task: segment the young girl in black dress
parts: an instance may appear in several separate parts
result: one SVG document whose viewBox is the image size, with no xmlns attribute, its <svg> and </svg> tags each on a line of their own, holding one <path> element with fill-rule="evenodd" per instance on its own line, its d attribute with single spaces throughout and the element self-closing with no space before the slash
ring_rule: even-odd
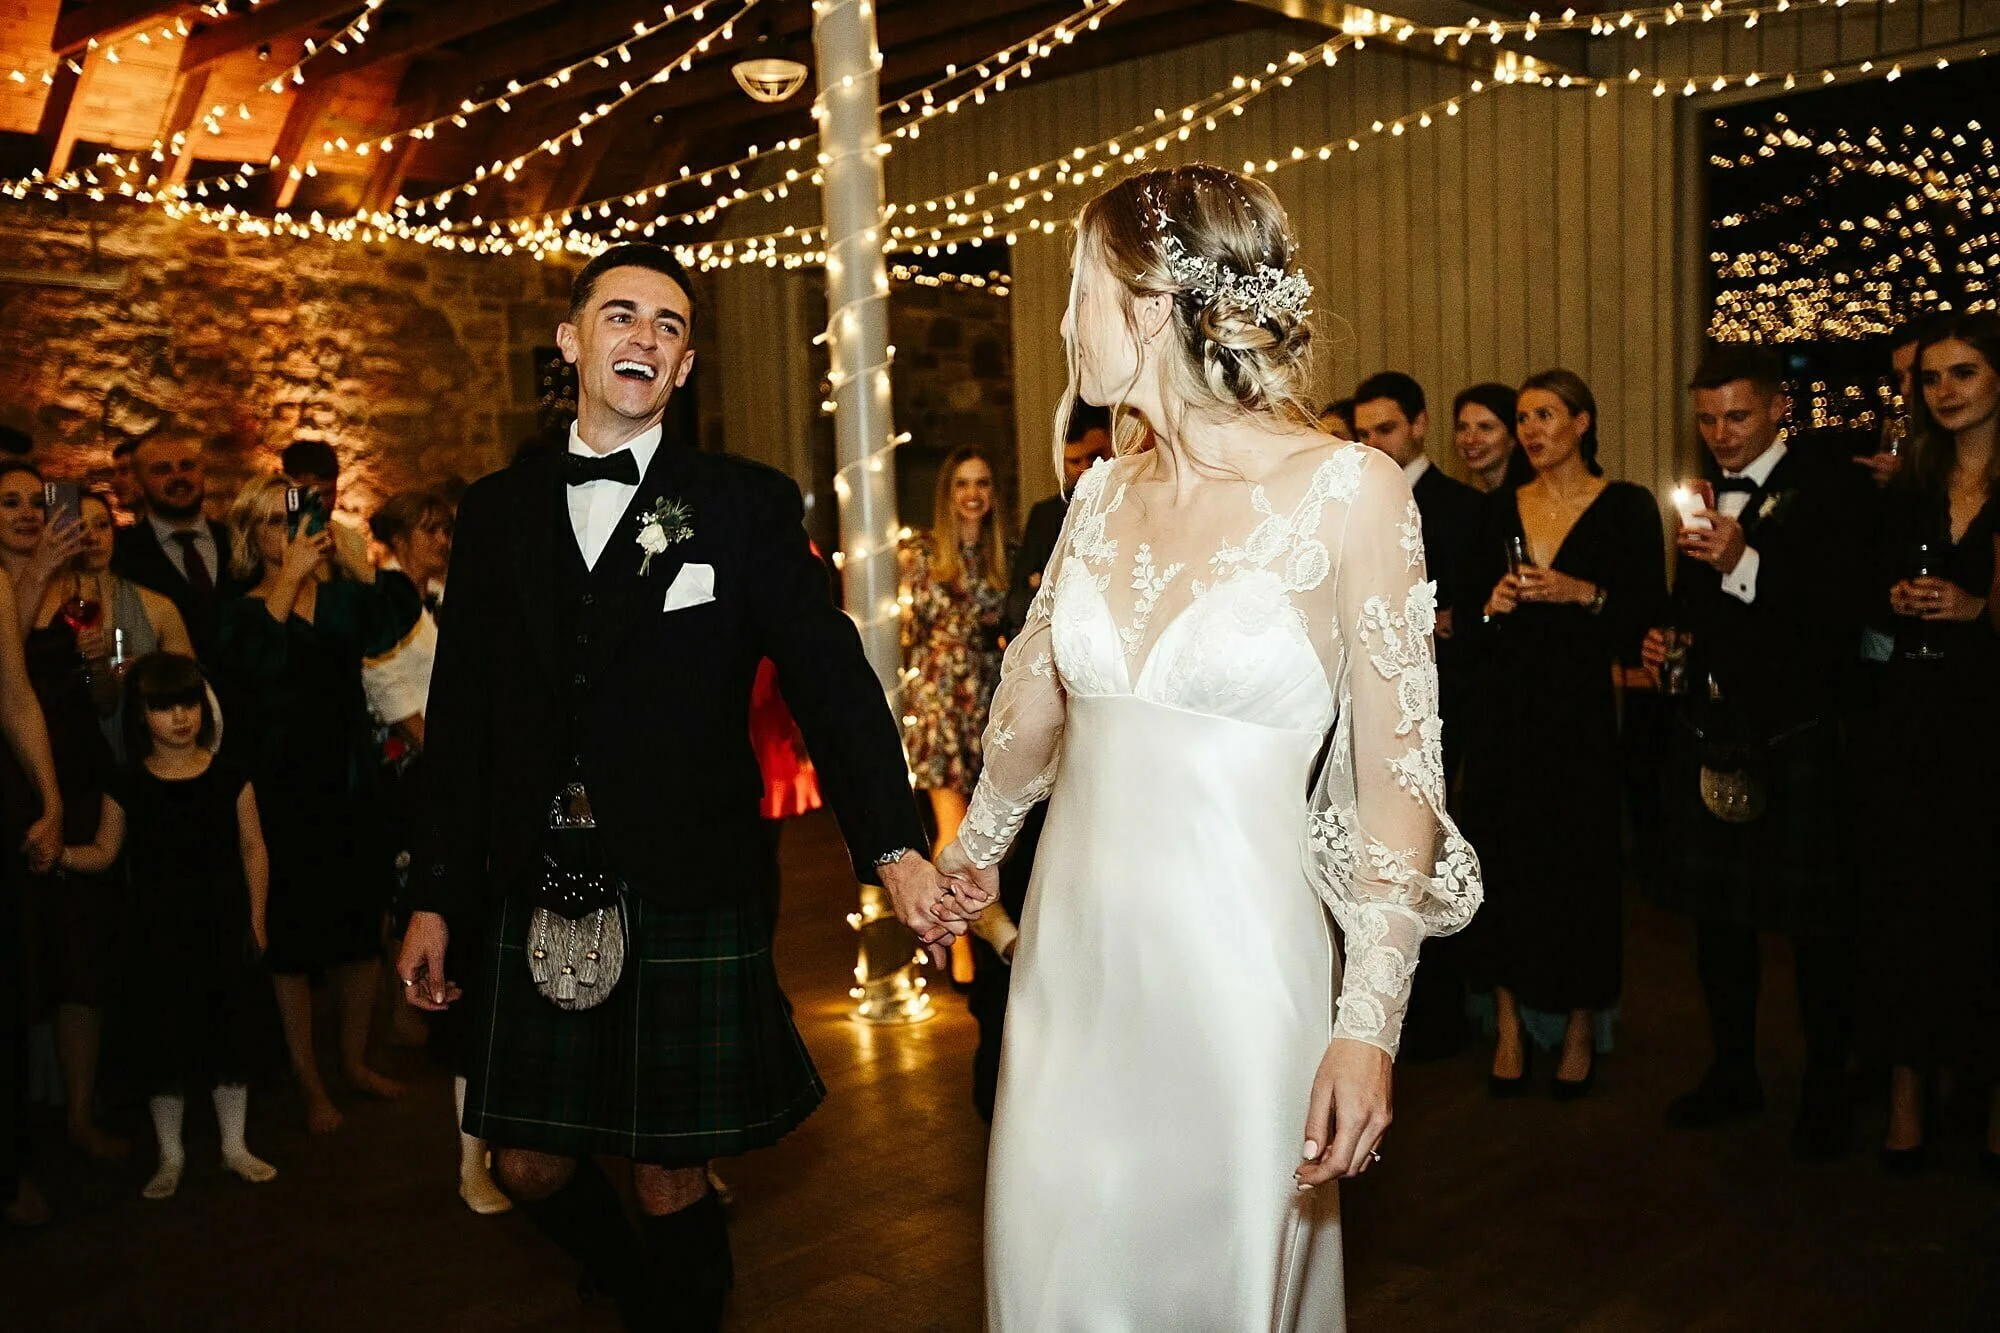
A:
<svg viewBox="0 0 2000 1333">
<path fill-rule="evenodd" d="M 156 652 L 139 659 L 127 672 L 124 716 L 130 765 L 106 793 L 95 843 L 65 848 L 60 861 L 65 870 L 104 874 L 123 852 L 137 917 L 138 1049 L 151 1095 L 150 1110 L 159 1143 L 159 1169 L 142 1193 L 148 1199 L 165 1199 L 177 1192 L 185 1162 L 182 1131 L 187 1086 L 210 1086 L 219 1121 L 223 1166 L 245 1180 L 257 1184 L 274 1178 L 276 1169 L 251 1154 L 244 1143 L 247 1108 L 245 1019 L 255 974 L 252 957 L 264 949 L 268 859 L 252 789 L 244 773 L 211 756 L 216 726 L 203 675 L 193 658 Z"/>
</svg>

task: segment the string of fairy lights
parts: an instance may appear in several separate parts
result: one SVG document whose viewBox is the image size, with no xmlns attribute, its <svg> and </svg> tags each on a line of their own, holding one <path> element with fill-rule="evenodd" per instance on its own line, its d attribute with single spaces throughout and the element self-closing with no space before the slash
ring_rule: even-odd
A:
<svg viewBox="0 0 2000 1333">
<path fill-rule="evenodd" d="M 1743 172 L 1794 154 L 1811 173 L 1803 185 L 1748 211 L 1726 214 L 1714 223 L 1720 233 L 1789 231 L 1738 250 L 1712 249 L 1708 257 L 1718 281 L 1708 332 L 1717 339 L 1774 342 L 1862 339 L 1882 335 L 1916 311 L 1994 308 L 1993 273 L 2000 241 L 2000 162 L 1993 140 L 1977 119 L 1953 131 L 1940 126 L 1820 132 L 1798 128 L 1781 112 L 1767 125 L 1741 127 L 1746 144 L 1738 153 L 1714 153 L 1709 160 L 1718 171 Z M 1827 200 L 1858 187 L 1875 196 L 1858 215 L 1832 217 Z"/>
<path fill-rule="evenodd" d="M 740 186 L 743 171 L 764 158 L 800 151 L 818 138 L 812 134 L 762 147 L 754 146 L 736 159 L 698 171 L 682 166 L 679 177 L 621 196 L 606 196 L 538 217 L 501 220 L 519 242 L 532 248 L 553 249 L 545 240 L 594 214 L 606 220 L 616 211 L 663 199 L 675 186 L 697 183 L 706 188 L 725 175 L 734 186 L 705 205 L 672 214 L 657 214 L 650 219 L 620 218 L 614 231 L 648 237 L 677 224 L 692 226 L 709 222 L 729 208 L 754 198 L 769 203 L 788 197 L 792 184 L 820 185 L 823 159 L 807 172 L 789 167 L 781 179 L 757 188 Z M 920 139 L 924 123 L 939 115 L 956 115 L 962 106 L 980 106 L 1015 82 L 1031 78 L 1035 62 L 1074 42 L 1080 33 L 1097 31 L 1103 19 L 1128 0 L 1084 0 L 1084 12 L 1058 21 L 966 67 L 947 66 L 943 78 L 877 107 L 879 115 L 901 114 L 908 119 L 887 129 L 877 150 L 886 156 L 898 141 Z M 968 74 L 978 80 L 969 87 L 948 91 Z"/>
<path fill-rule="evenodd" d="M 950 255 L 958 243 L 1058 228 L 1073 209 L 1043 216 L 1034 206 L 1058 204 L 1059 194 L 1142 162 L 1241 111 L 1247 100 L 1290 83 L 1310 65 L 1334 66 L 1339 50 L 1381 37 L 1397 43 L 1532 40 L 1541 32 L 1569 31 L 1636 40 L 1683 23 L 1739 22 L 1748 29 L 1775 15 L 1896 0 L 1772 0 L 1743 5 L 1709 0 L 1597 15 L 1562 14 L 1428 27 L 1364 11 L 1350 11 L 1348 30 L 1311 49 L 1267 65 L 1263 75 L 1238 74 L 1229 86 L 1126 132 L 1014 170 L 989 172 L 987 181 L 928 199 L 890 206 L 884 248 Z M 743 169 L 777 153 L 801 151 L 811 139 L 794 139 L 753 151 L 736 161 L 553 214 L 489 220 L 426 216 L 476 192 L 480 177 L 421 200 L 398 200 L 395 213 L 261 217 L 223 198 L 279 164 L 244 163 L 234 174 L 163 188 L 135 157 L 99 162 L 54 181 L 34 176 L 0 184 L 0 192 L 14 198 L 116 197 L 165 206 L 171 214 L 242 234 L 373 242 L 395 239 L 467 253 L 590 254 L 633 236 L 655 237 L 664 227 L 705 223 L 735 204 L 784 199 L 791 186 L 818 176 L 795 168 L 759 187 L 741 184 Z M 1466 98 L 1506 85 L 1607 95 L 1614 83 L 1649 84 L 1654 97 L 1774 84 L 1789 89 L 1853 76 L 1899 78 L 1899 63 L 1882 70 L 1872 61 L 1808 69 L 1663 77 L 1633 66 L 1621 82 L 1546 71 L 1533 61 L 1503 50 L 1493 80 L 1473 80 L 1467 92 L 1319 145 L 1303 145 L 1245 166 L 1254 174 L 1354 150 L 1375 133 L 1398 137 L 1453 115 Z M 946 95 L 941 88 L 962 70 L 896 103 L 910 117 L 884 138 L 919 138 L 925 122 L 983 102 L 1029 76 L 1033 59 L 1087 31 L 1122 0 L 1097 0 L 1078 15 L 981 63 L 975 85 Z M 705 268 L 757 263 L 795 267 L 824 262 L 819 229 L 792 225 L 763 234 L 676 246 L 688 261 Z M 711 185 L 726 174 L 732 187 L 699 208 L 643 219 L 619 214 L 688 184 Z M 580 133 L 630 99 L 626 95 L 583 114 L 577 126 L 520 158 L 580 143 Z M 692 48 L 662 69 L 685 68 L 706 51 Z M 335 142 L 333 151 L 359 153 L 370 144 Z M 759 1 L 744 0 L 725 28 Z M 156 164 L 175 145 L 154 145 Z M 711 2 L 669 17 L 695 16 Z M 427 138 L 449 115 L 425 127 Z M 315 163 L 290 169 L 312 174 Z"/>
</svg>

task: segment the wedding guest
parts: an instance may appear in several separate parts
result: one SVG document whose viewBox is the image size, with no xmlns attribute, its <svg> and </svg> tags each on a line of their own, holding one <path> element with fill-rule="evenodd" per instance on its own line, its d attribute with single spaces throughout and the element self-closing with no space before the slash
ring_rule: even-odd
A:
<svg viewBox="0 0 2000 1333">
<path fill-rule="evenodd" d="M 1041 586 L 1043 574 L 1054 551 L 1075 485 L 1098 459 L 1112 457 L 1111 421 L 1108 409 L 1079 403 L 1072 410 L 1064 447 L 1062 487 L 1058 494 L 1037 502 L 1029 511 L 1020 543 L 1014 555 L 1010 571 L 1006 622 L 1011 630 L 1025 622 L 1030 603 Z"/>
<path fill-rule="evenodd" d="M 5 783 L 0 825 L 10 842 L 17 838 L 21 855 L 0 854 L 0 976 L 10 980 L 0 986 L 0 1224 L 26 1229 L 46 1224 L 51 1214 L 45 1197 L 24 1172 L 30 1156 L 28 1102 L 29 1062 L 24 987 L 17 983 L 25 968 L 20 891 L 22 873 L 39 874 L 51 867 L 62 846 L 63 809 L 60 789 L 43 719 L 30 684 L 20 641 L 14 634 L 0 632 L 0 731 L 6 739 L 7 772 L 23 774 L 22 781 Z M 0 627 L 17 623 L 11 581 L 0 577 Z"/>
<path fill-rule="evenodd" d="M 1942 325 L 1940 318 L 1933 314 L 1919 316 L 1906 321 L 1889 336 L 1887 347 L 1894 400 L 1890 410 L 1884 412 L 1876 451 L 1856 456 L 1855 462 L 1866 470 L 1877 487 L 1886 489 L 1898 475 L 1905 461 L 1916 403 L 1919 397 L 1916 365 L 1918 350 Z"/>
<path fill-rule="evenodd" d="M 1535 473 L 1518 447 L 1514 429 L 1515 389 L 1497 382 L 1482 382 L 1460 391 L 1453 400 L 1454 443 L 1480 491 L 1490 492 L 1530 480 Z"/>
<path fill-rule="evenodd" d="M 1777 356 L 1751 344 L 1722 344 L 1706 354 L 1691 384 L 1694 417 L 1713 464 L 1714 506 L 1682 518 L 1670 628 L 1650 631 L 1644 649 L 1649 668 L 1667 673 L 1669 633 L 1676 637 L 1675 678 L 1667 681 L 1678 715 L 1667 773 L 1662 848 L 1667 867 L 1655 887 L 1664 904 L 1696 919 L 1696 968 L 1708 1014 L 1712 1062 L 1699 1084 L 1668 1107 L 1669 1125 L 1698 1129 L 1757 1112 L 1764 1105 L 1756 1058 L 1760 930 L 1788 937 L 1806 1053 L 1804 1083 L 1790 1147 L 1801 1160 L 1824 1160 L 1844 1152 L 1852 1127 L 1845 1072 L 1852 1040 L 1854 956 L 1842 763 L 1841 693 L 1860 622 L 1862 574 L 1855 540 L 1862 483 L 1840 459 L 1817 453 L 1785 428 L 1791 405 Z"/>
<path fill-rule="evenodd" d="M 84 1153 L 103 1160 L 124 1155 L 130 1145 L 102 1131 L 95 1122 L 95 1094 L 105 1012 L 117 983 L 122 924 L 128 916 L 122 893 L 102 876 L 57 874 L 33 877 L 27 885 L 38 1009 L 54 1014 L 58 1059 L 63 1074 L 69 1138 Z M 29 678 L 45 720 L 64 805 L 64 840 L 69 843 L 86 843 L 96 835 L 101 797 L 115 765 L 112 750 L 102 730 L 96 688 L 115 687 L 103 617 L 104 605 L 93 576 L 66 564 L 39 591 L 23 647 Z M 88 505 L 73 535 L 88 543 L 88 517 L 93 510 L 101 520 L 109 517 L 99 502 Z M 24 598 L 31 593 L 35 579 L 23 578 L 15 591 Z"/>
<path fill-rule="evenodd" d="M 217 610 L 220 600 L 242 591 L 231 571 L 233 562 L 229 534 L 221 524 L 206 520 L 207 478 L 199 441 L 158 435 L 141 439 L 132 454 L 135 474 L 145 499 L 145 518 L 118 533 L 113 563 L 115 572 L 170 599 L 180 614 L 199 660 L 208 665 L 215 661 Z"/>
<path fill-rule="evenodd" d="M 1354 419 L 1355 399 L 1344 398 L 1327 403 L 1321 410 L 1318 417 L 1318 423 L 1321 429 L 1344 441 L 1354 441 L 1358 439 Z"/>
<path fill-rule="evenodd" d="M 216 722 L 206 682 L 192 657 L 160 652 L 136 659 L 127 677 L 127 751 L 134 759 L 103 796 L 97 834 L 89 844 L 66 846 L 60 862 L 67 871 L 106 875 L 123 854 L 139 934 L 134 960 L 136 1042 L 159 1151 L 158 1168 L 141 1193 L 150 1201 L 174 1196 L 186 1167 L 182 1132 L 188 1087 L 208 1087 L 217 1113 L 224 1169 L 250 1183 L 269 1182 L 277 1170 L 248 1151 L 246 1137 L 253 956 L 267 947 L 268 861 L 253 791 L 243 772 L 212 754 Z"/>
<path fill-rule="evenodd" d="M 1560 1098 L 1582 1096 L 1595 1076 L 1598 1018 L 1619 1000 L 1622 946 L 1619 747 L 1613 667 L 1637 659 L 1642 636 L 1657 620 L 1666 594 L 1659 512 L 1649 491 L 1605 478 L 1598 462 L 1598 411 L 1591 389 L 1574 373 L 1559 369 L 1532 376 L 1518 391 L 1515 430 L 1536 476 L 1524 485 L 1487 496 L 1470 563 L 1477 586 L 1489 588 L 1482 617 L 1470 618 L 1480 701 L 1464 772 L 1464 828 L 1486 871 L 1487 900 L 1469 943 L 1476 978 L 1495 986 L 1498 1031 L 1489 1087 L 1503 1097 L 1525 1089 L 1530 1042 L 1561 1048 L 1551 1091 Z"/>
<path fill-rule="evenodd" d="M 15 459 L 0 459 L 0 565 L 9 577 L 15 597 L 18 616 L 17 633 L 24 634 L 32 628 L 45 595 L 71 565 L 84 543 L 80 525 L 68 516 L 46 522 L 44 477 L 32 463 Z"/>
<path fill-rule="evenodd" d="M 917 789 L 928 794 L 936 822 L 939 847 L 953 839 L 978 775 L 988 701 L 998 676 L 1007 578 L 993 468 L 980 450 L 965 446 L 948 456 L 938 474 L 932 527 L 905 542 L 900 558 L 906 596 L 902 634 L 908 679 L 905 697 L 905 745 Z"/>
<path fill-rule="evenodd" d="M 233 678 L 243 742 L 234 752 L 248 761 L 271 863 L 266 966 L 273 978 L 288 1051 L 313 1133 L 331 1132 L 343 1122 L 320 1079 L 312 1041 L 311 976 L 327 972 L 339 1002 L 341 1070 L 351 1087 L 377 1096 L 398 1097 L 403 1088 L 367 1065 L 369 1022 L 377 990 L 383 914 L 391 894 L 392 854 L 385 844 L 371 728 L 361 682 L 362 660 L 394 643 L 418 614 L 416 590 L 400 573 L 378 571 L 336 543 L 331 529 L 287 516 L 285 479 L 268 475 L 247 481 L 229 510 L 233 573 L 249 591 L 222 604 L 218 619 L 218 666 Z"/>
<path fill-rule="evenodd" d="M 99 492 L 88 492 L 81 498 L 82 541 L 76 585 L 83 604 L 98 606 L 102 633 L 94 635 L 91 678 L 97 696 L 104 734 L 117 762 L 124 763 L 123 694 L 115 663 L 130 662 L 157 650 L 192 656 L 192 646 L 178 612 L 169 599 L 111 571 L 117 528 L 110 500 Z M 45 598 L 43 621 L 54 611 Z"/>
<path fill-rule="evenodd" d="M 2000 963 L 1996 948 L 1999 855 L 1991 799 L 2000 788 L 2000 640 L 1988 615 L 2000 515 L 1994 484 L 2000 476 L 2000 317 L 1980 314 L 1954 317 L 1928 330 L 1918 354 L 1908 464 L 1895 478 L 1876 577 L 1897 630 L 1863 749 L 1868 819 L 1860 825 L 1867 886 L 1861 910 L 1870 924 L 1869 1035 L 1891 1065 L 1889 1116 L 1882 1161 L 1895 1172 L 1912 1172 L 1927 1164 L 1926 1113 L 1930 1078 L 1952 1065 L 1965 1083 L 1994 1089 L 1986 1143 L 1988 1169 L 2000 1170 Z"/>
<path fill-rule="evenodd" d="M 329 443 L 317 439 L 297 439 L 287 445 L 280 453 L 280 470 L 294 485 L 314 490 L 329 514 L 336 510 L 338 498 L 339 468 L 338 455 Z"/>
<path fill-rule="evenodd" d="M 108 480 L 117 507 L 115 513 L 120 527 L 128 526 L 144 517 L 146 509 L 145 493 L 139 481 L 134 460 L 138 439 L 126 436 L 113 445 Z"/>
</svg>

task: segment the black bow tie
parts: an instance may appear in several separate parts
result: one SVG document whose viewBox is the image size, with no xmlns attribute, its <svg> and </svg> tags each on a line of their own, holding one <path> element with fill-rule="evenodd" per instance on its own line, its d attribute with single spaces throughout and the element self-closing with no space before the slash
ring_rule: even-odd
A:
<svg viewBox="0 0 2000 1333">
<path fill-rule="evenodd" d="M 641 479 L 636 456 L 628 449 L 620 449 L 604 456 L 570 453 L 564 454 L 564 476 L 568 485 L 575 486 L 598 480 L 607 480 L 636 486 Z"/>
<path fill-rule="evenodd" d="M 1752 495 L 1758 488 L 1757 482 L 1747 476 L 1725 477 L 1715 483 L 1715 490 L 1718 495 L 1734 492 Z"/>
</svg>

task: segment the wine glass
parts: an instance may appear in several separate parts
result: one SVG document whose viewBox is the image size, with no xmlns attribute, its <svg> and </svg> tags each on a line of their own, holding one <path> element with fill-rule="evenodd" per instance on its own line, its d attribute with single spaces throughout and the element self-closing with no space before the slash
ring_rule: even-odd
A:
<svg viewBox="0 0 2000 1333">
<path fill-rule="evenodd" d="M 1934 661 L 1945 657 L 1944 651 L 1936 644 L 1930 623 L 1919 617 L 1913 617 L 1913 623 L 1903 637 L 1902 656 L 1909 660 Z M 1943 568 L 1943 547 L 1934 539 L 1922 539 L 1915 543 L 1912 553 L 1911 579 L 1941 577 Z"/>
</svg>

